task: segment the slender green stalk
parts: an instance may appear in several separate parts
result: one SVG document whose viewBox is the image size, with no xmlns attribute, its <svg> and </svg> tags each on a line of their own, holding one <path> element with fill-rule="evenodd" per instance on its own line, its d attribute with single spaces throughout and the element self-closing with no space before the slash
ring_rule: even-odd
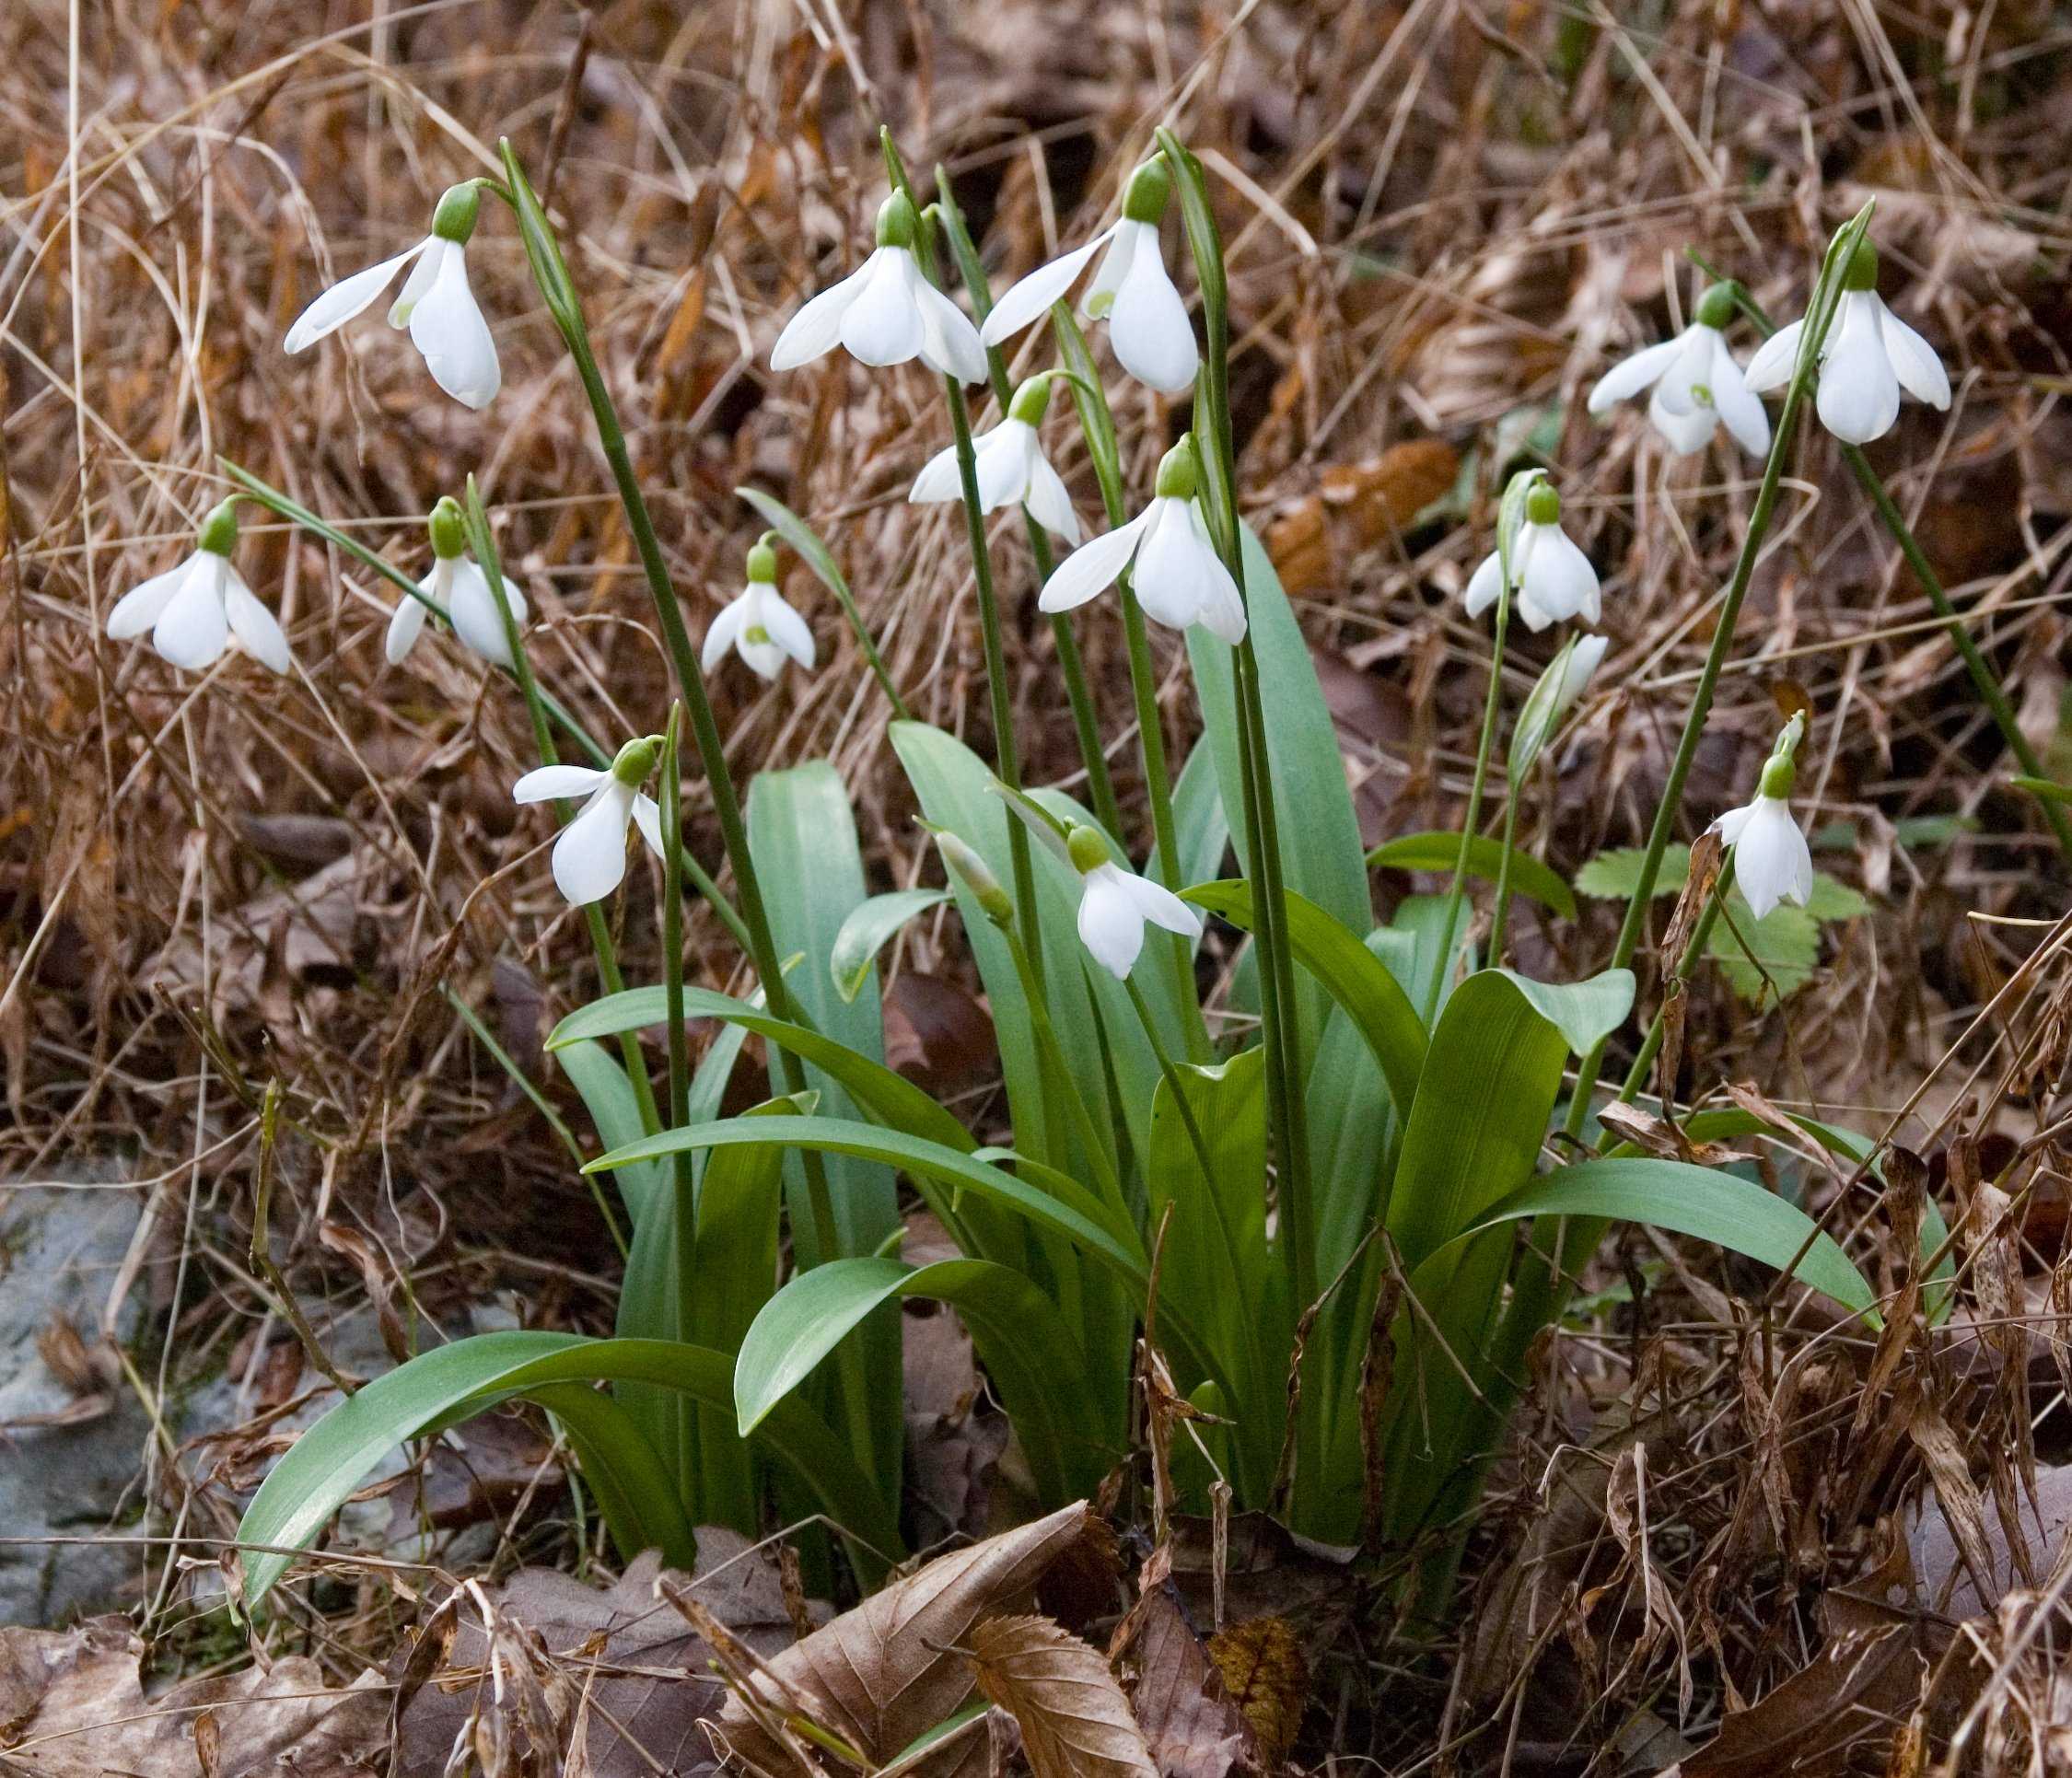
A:
<svg viewBox="0 0 2072 1778">
<path fill-rule="evenodd" d="M 1515 778 L 1507 781 L 1504 827 L 1502 839 L 1503 852 L 1499 862 L 1491 927 L 1487 947 L 1488 960 L 1492 967 L 1501 967 L 1507 924 L 1507 917 L 1514 892 L 1511 878 L 1511 864 L 1523 784 Z"/>
<path fill-rule="evenodd" d="M 1459 852 L 1439 928 L 1450 948 L 1465 889 L 1471 844 L 1479 830 L 1482 802 L 1501 701 L 1503 655 L 1511 594 L 1507 549 L 1500 544 L 1500 585 L 1496 607 L 1490 678 Z M 1444 982 L 1453 967 L 1453 957 L 1442 957 L 1427 985 L 1421 1016 L 1426 1027 L 1430 1028 Z M 1510 831 L 1507 829 L 1505 862 L 1500 870 L 1507 866 Z M 1496 959 L 1497 937 L 1492 934 L 1491 959 Z M 1510 802 L 1515 813 L 1516 795 Z"/>
<path fill-rule="evenodd" d="M 1022 941 L 1010 924 L 1002 923 L 997 926 L 1007 945 L 1029 1005 L 1032 1029 L 1053 1077 L 1056 1090 L 1064 1098 L 1101 1191 L 1114 1206 L 1125 1208 L 1127 1201 L 1105 1140 L 1076 1083 L 1048 1011 L 1047 1003 Z"/>
<path fill-rule="evenodd" d="M 672 702 L 664 738 L 660 805 L 665 867 L 662 944 L 669 1071 L 668 1098 L 669 1128 L 681 1128 L 689 1122 L 690 1069 L 684 1012 L 681 749 L 681 704 Z M 696 1177 L 690 1151 L 680 1151 L 672 1156 L 671 1183 L 675 1201 L 674 1231 L 678 1306 L 688 1306 L 697 1301 L 698 1281 Z M 699 1505 L 694 1480 L 702 1474 L 699 1456 L 700 1415 L 687 1398 L 676 1397 L 673 1401 L 676 1438 L 673 1466 L 687 1509 Z M 689 1339 L 692 1329 L 680 1326 L 673 1331 L 676 1338 Z"/>
</svg>

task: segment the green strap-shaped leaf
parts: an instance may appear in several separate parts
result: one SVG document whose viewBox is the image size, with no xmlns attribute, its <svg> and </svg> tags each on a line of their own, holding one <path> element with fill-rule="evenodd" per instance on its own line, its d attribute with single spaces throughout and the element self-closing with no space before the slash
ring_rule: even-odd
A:
<svg viewBox="0 0 2072 1778">
<path fill-rule="evenodd" d="M 584 1383 L 565 1382 L 534 1388 L 529 1399 L 555 1417 L 569 1437 L 584 1480 L 596 1495 L 616 1548 L 624 1555 L 651 1548 L 659 1549 L 671 1565 L 696 1562 L 695 1534 L 681 1503 L 675 1476 L 627 1409 Z"/>
<path fill-rule="evenodd" d="M 853 909 L 839 929 L 830 954 L 830 974 L 837 994 L 844 1003 L 854 1001 L 869 974 L 879 951 L 914 917 L 951 899 L 948 888 L 915 888 L 874 895 Z"/>
<path fill-rule="evenodd" d="M 621 1063 L 597 1042 L 571 1042 L 558 1051 L 557 1061 L 585 1103 L 600 1140 L 608 1149 L 623 1146 L 645 1133 L 645 1125 L 631 1085 Z M 665 1183 L 659 1168 L 631 1166 L 614 1172 L 614 1178 L 636 1226 Z M 662 989 L 653 990 L 659 1001 Z"/>
<path fill-rule="evenodd" d="M 1608 970 L 1577 983 L 1545 983 L 1509 970 L 1491 970 L 1511 983 L 1530 1005 L 1562 1034 L 1570 1049 L 1578 1055 L 1587 1054 L 1595 1044 L 1623 1024 L 1632 1007 L 1636 988 L 1632 971 L 1623 968 Z"/>
<path fill-rule="evenodd" d="M 1461 835 L 1449 831 L 1422 831 L 1392 839 L 1365 854 L 1368 867 L 1452 872 L 1460 858 Z M 1510 882 L 1517 891 L 1540 902 L 1566 918 L 1576 918 L 1577 908 L 1572 889 L 1549 866 L 1520 850 L 1511 848 Z M 1495 882 L 1501 874 L 1505 850 L 1501 840 L 1479 834 L 1470 841 L 1466 868 L 1474 876 Z"/>
<path fill-rule="evenodd" d="M 246 1548 L 244 1599 L 255 1606 L 388 1451 L 397 1445 L 542 1389 L 599 1380 L 647 1382 L 677 1389 L 724 1412 L 732 1408 L 732 1358 L 689 1343 L 640 1340 L 598 1340 L 551 1332 L 508 1331 L 478 1336 L 431 1350 L 370 1383 L 330 1411 L 292 1445 L 262 1483 L 240 1524 L 238 1542 Z M 803 1402 L 792 1398 L 768 1414 L 757 1436 L 816 1495 L 832 1518 L 852 1536 L 852 1555 L 868 1585 L 902 1551 L 896 1517 L 841 1440 Z"/>
<path fill-rule="evenodd" d="M 1352 930 L 1316 904 L 1290 889 L 1285 896 L 1287 930 L 1295 955 L 1358 1027 L 1376 1057 L 1399 1108 L 1413 1104 L 1425 1058 L 1426 1040 L 1422 1020 L 1392 974 Z M 1252 889 L 1248 879 L 1233 878 L 1190 888 L 1182 897 L 1250 932 L 1253 923 Z"/>
</svg>

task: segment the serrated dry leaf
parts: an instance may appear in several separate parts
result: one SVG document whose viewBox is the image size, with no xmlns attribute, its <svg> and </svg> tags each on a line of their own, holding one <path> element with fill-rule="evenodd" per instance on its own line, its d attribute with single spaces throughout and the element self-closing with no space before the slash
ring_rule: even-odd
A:
<svg viewBox="0 0 2072 1778">
<path fill-rule="evenodd" d="M 1130 1699 L 1159 1778 L 1225 1778 L 1259 1770 L 1255 1738 L 1246 1719 L 1230 1701 L 1200 1638 L 1187 1621 L 1170 1585 L 1160 1584 L 1145 1593 L 1117 1630 L 1110 1656 L 1135 1676 Z"/>
<path fill-rule="evenodd" d="M 1024 1754 L 1036 1778 L 1158 1778 L 1145 1738 L 1105 1657 L 1090 1645 L 1041 1616 L 986 1617 L 972 1632 L 971 1645 L 977 1684 L 988 1700 L 1013 1715 L 1020 1730 Z"/>
<path fill-rule="evenodd" d="M 1263 1616 L 1233 1625 L 1211 1640 L 1207 1650 L 1234 1704 L 1240 1710 L 1255 1735 L 1263 1757 L 1269 1765 L 1279 1765 L 1291 1749 L 1308 1700 L 1310 1684 L 1308 1666 L 1293 1626 L 1286 1619 Z"/>
</svg>

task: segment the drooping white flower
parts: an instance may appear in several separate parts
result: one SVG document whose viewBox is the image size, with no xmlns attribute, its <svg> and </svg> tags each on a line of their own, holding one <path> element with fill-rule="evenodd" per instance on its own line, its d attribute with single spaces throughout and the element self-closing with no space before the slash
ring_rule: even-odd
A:
<svg viewBox="0 0 2072 1778">
<path fill-rule="evenodd" d="M 1118 979 L 1126 979 L 1141 951 L 1147 922 L 1190 938 L 1199 937 L 1203 930 L 1202 915 L 1168 889 L 1112 861 L 1104 839 L 1093 828 L 1077 826 L 1068 833 L 1068 857 L 1080 875 L 1081 893 L 1077 924 L 1080 939 L 1095 960 Z"/>
<path fill-rule="evenodd" d="M 1542 673 L 1521 707 L 1514 730 L 1506 770 L 1514 784 L 1520 782 L 1531 770 L 1563 719 L 1588 686 L 1608 648 L 1607 637 L 1587 633 L 1572 637 Z"/>
<path fill-rule="evenodd" d="M 1876 290 L 1879 262 L 1875 248 L 1867 239 L 1859 243 L 1844 277 L 1844 292 L 1822 347 L 1815 406 L 1823 426 L 1843 442 L 1862 445 L 1885 435 L 1897 422 L 1902 389 L 1938 410 L 1948 409 L 1951 395 L 1947 373 L 1932 347 L 1916 331 L 1890 311 Z M 1795 367 L 1806 321 L 1802 319 L 1776 331 L 1755 354 L 1745 375 L 1749 389 L 1758 394 L 1786 386 Z"/>
<path fill-rule="evenodd" d="M 1603 416 L 1614 403 L 1653 387 L 1647 418 L 1676 452 L 1688 455 L 1704 447 L 1722 422 L 1741 448 L 1760 458 L 1769 451 L 1770 431 L 1766 413 L 1729 349 L 1723 332 L 1733 308 L 1732 285 L 1716 283 L 1701 297 L 1692 324 L 1678 337 L 1632 354 L 1603 376 L 1592 389 L 1586 403 L 1592 415 Z"/>
<path fill-rule="evenodd" d="M 972 322 L 924 275 L 914 252 L 919 225 L 913 203 L 903 192 L 895 191 L 880 207 L 876 227 L 876 250 L 855 273 L 809 299 L 785 326 L 770 354 L 772 370 L 788 370 L 815 360 L 840 343 L 860 362 L 875 366 L 893 366 L 917 357 L 940 374 L 969 383 L 984 382 L 988 375 L 986 356 Z"/>
<path fill-rule="evenodd" d="M 1593 625 L 1601 620 L 1600 581 L 1589 559 L 1560 528 L 1560 498 L 1552 485 L 1541 480 L 1527 495 L 1525 517 L 1512 548 L 1511 576 L 1516 610 L 1531 629 L 1537 632 L 1554 622 L 1579 617 Z M 1500 552 L 1492 552 L 1469 580 L 1463 595 L 1467 614 L 1476 616 L 1495 603 L 1501 587 L 1502 566 Z"/>
<path fill-rule="evenodd" d="M 464 529 L 459 506 L 449 497 L 443 497 L 429 517 L 428 526 L 434 551 L 434 567 L 418 584 L 422 598 L 405 598 L 396 605 L 386 634 L 385 650 L 389 663 L 399 664 L 412 650 L 423 630 L 430 608 L 444 614 L 463 644 L 479 656 L 509 670 L 515 664 L 502 616 L 484 570 L 466 552 Z M 514 623 L 520 628 L 529 621 L 529 604 L 520 587 L 506 575 L 503 587 Z"/>
<path fill-rule="evenodd" d="M 1088 601 L 1131 568 L 1133 588 L 1147 616 L 1179 630 L 1197 622 L 1233 646 L 1243 639 L 1247 619 L 1241 594 L 1213 545 L 1196 496 L 1197 474 L 1191 436 L 1169 451 L 1159 467 L 1155 497 L 1137 517 L 1082 545 L 1051 574 L 1040 595 L 1039 608 L 1046 612 L 1063 612 Z"/>
<path fill-rule="evenodd" d="M 808 670 L 816 664 L 816 647 L 809 626 L 776 589 L 776 555 L 766 536 L 748 552 L 745 588 L 715 617 L 707 631 L 700 660 L 704 671 L 713 671 L 731 647 L 753 671 L 767 680 L 775 680 L 787 656 Z"/>
<path fill-rule="evenodd" d="M 1043 452 L 1038 429 L 1049 404 L 1052 380 L 1047 373 L 1027 380 L 1018 389 L 1001 424 L 973 440 L 980 509 L 989 513 L 1014 501 L 1023 504 L 1040 525 L 1069 544 L 1078 544 L 1082 533 L 1068 491 Z M 910 502 L 923 504 L 960 500 L 962 494 L 961 470 L 954 445 L 934 456 L 918 474 L 908 496 Z"/>
<path fill-rule="evenodd" d="M 406 251 L 346 277 L 320 295 L 293 324 L 284 343 L 286 353 L 297 354 L 358 316 L 384 292 L 402 267 L 415 261 L 387 319 L 393 329 L 406 329 L 440 389 L 472 410 L 485 409 L 500 389 L 501 372 L 494 340 L 470 285 L 463 250 L 475 227 L 479 204 L 478 190 L 471 180 L 448 189 L 436 210 L 431 234 Z"/>
<path fill-rule="evenodd" d="M 664 853 L 659 806 L 640 788 L 652 771 L 664 741 L 659 735 L 627 741 L 608 770 L 561 764 L 540 767 L 525 774 L 513 786 L 514 800 L 520 804 L 584 797 L 583 805 L 563 830 L 553 851 L 552 865 L 557 888 L 567 901 L 580 907 L 611 894 L 624 878 L 627 825 L 635 825 L 651 851 L 659 858 Z"/>
<path fill-rule="evenodd" d="M 981 336 L 985 345 L 997 345 L 1040 318 L 1070 289 L 1098 250 L 1107 250 L 1081 303 L 1081 314 L 1089 320 L 1107 320 L 1116 357 L 1129 374 L 1154 389 L 1175 394 L 1191 387 L 1200 361 L 1187 310 L 1165 266 L 1158 226 L 1170 195 L 1170 180 L 1162 160 L 1154 159 L 1137 169 L 1126 190 L 1121 219 L 1088 241 L 1032 272 L 1010 288 L 987 316 Z"/>
<path fill-rule="evenodd" d="M 233 643 L 276 673 L 288 673 L 291 655 L 279 622 L 254 596 L 228 557 L 239 537 L 234 496 L 218 505 L 203 523 L 194 551 L 174 568 L 136 587 L 117 602 L 107 621 L 107 635 L 122 641 L 150 632 L 151 645 L 166 661 L 194 671 L 212 666 Z"/>
<path fill-rule="evenodd" d="M 1809 844 L 1790 809 L 1788 799 L 1795 782 L 1794 753 L 1804 726 L 1803 715 L 1795 715 L 1783 732 L 1762 773 L 1756 796 L 1751 803 L 1722 814 L 1711 827 L 1732 850 L 1734 878 L 1755 918 L 1760 920 L 1784 901 L 1805 907 L 1812 891 L 1813 871 Z"/>
</svg>

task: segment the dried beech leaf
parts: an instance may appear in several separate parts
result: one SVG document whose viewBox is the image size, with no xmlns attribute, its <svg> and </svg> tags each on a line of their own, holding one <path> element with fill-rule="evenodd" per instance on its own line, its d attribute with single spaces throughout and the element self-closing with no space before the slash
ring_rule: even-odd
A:
<svg viewBox="0 0 2072 1778">
<path fill-rule="evenodd" d="M 1159 1585 L 1145 1594 L 1118 1628 L 1112 1654 L 1136 1675 L 1130 1699 L 1159 1778 L 1225 1778 L 1259 1770 L 1255 1738 L 1244 1715 L 1232 1704 L 1202 1642 L 1187 1621 L 1170 1586 Z"/>
<path fill-rule="evenodd" d="M 1156 1778 L 1145 1738 L 1104 1656 L 1042 1616 L 987 1617 L 972 1632 L 971 1642 L 978 1686 L 990 1702 L 1012 1714 L 1020 1730 L 1024 1754 L 1036 1778 Z"/>
<path fill-rule="evenodd" d="M 1292 1624 L 1279 1617 L 1262 1617 L 1237 1623 L 1212 1639 L 1207 1651 L 1223 1679 L 1228 1694 L 1251 1726 L 1266 1763 L 1276 1766 L 1286 1759 L 1293 1744 L 1308 1700 L 1310 1685 L 1308 1665 Z"/>
</svg>

